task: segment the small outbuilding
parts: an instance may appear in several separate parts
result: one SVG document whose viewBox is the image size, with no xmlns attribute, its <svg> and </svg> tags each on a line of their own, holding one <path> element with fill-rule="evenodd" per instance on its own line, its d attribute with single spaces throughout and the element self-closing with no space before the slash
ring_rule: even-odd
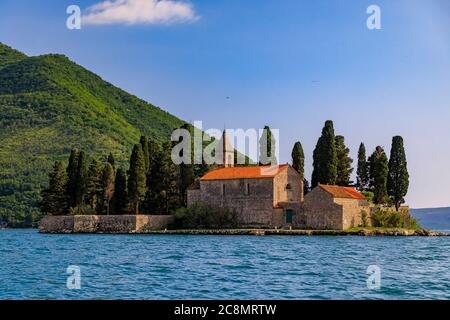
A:
<svg viewBox="0 0 450 320">
<path fill-rule="evenodd" d="M 307 194 L 304 199 L 302 214 L 298 218 L 296 222 L 297 227 L 304 227 L 314 229 L 324 229 L 343 230 L 361 225 L 363 212 L 370 215 L 370 208 L 365 196 L 352 187 L 345 187 L 326 185 L 320 185 Z"/>
</svg>

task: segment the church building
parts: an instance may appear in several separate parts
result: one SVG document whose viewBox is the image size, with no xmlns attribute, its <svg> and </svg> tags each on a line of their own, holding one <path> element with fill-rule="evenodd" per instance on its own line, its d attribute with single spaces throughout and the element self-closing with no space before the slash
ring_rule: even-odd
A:
<svg viewBox="0 0 450 320">
<path fill-rule="evenodd" d="M 231 209 L 237 213 L 239 226 L 247 228 L 272 228 L 279 227 L 337 229 L 347 228 L 353 226 L 360 222 L 359 213 L 368 206 L 364 196 L 353 188 L 332 186 L 327 187 L 322 185 L 312 191 L 305 206 L 303 181 L 297 171 L 289 164 L 266 166 L 234 166 L 234 150 L 227 140 L 226 131 L 222 139 L 223 165 L 208 172 L 189 187 L 187 191 L 187 199 L 188 205 L 198 202 Z"/>
</svg>

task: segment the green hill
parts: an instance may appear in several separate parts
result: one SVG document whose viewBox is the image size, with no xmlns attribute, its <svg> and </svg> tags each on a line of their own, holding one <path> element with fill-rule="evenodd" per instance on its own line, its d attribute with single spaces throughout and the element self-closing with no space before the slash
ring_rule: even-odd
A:
<svg viewBox="0 0 450 320">
<path fill-rule="evenodd" d="M 0 220 L 7 220 L 11 226 L 28 226 L 31 222 L 40 218 L 37 203 L 41 187 L 47 183 L 47 174 L 54 160 L 66 160 L 72 147 L 76 147 L 85 150 L 93 156 L 104 156 L 112 152 L 118 161 L 124 161 L 128 158 L 132 145 L 138 141 L 141 133 L 161 142 L 168 139 L 173 129 L 183 124 L 182 120 L 112 85 L 93 73 L 71 61 L 65 56 L 52 54 L 33 57 L 29 57 L 0 43 Z"/>
</svg>

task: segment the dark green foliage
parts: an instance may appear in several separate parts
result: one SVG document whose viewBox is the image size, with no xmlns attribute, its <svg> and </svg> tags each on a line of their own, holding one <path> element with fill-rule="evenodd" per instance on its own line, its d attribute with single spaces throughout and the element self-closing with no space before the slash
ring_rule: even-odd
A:
<svg viewBox="0 0 450 320">
<path fill-rule="evenodd" d="M 179 188 L 180 202 L 183 206 L 187 206 L 187 189 L 194 181 L 194 174 L 193 163 L 194 157 L 191 151 L 190 163 L 181 163 L 179 166 L 179 173 L 180 177 L 179 182 Z M 190 130 L 190 126 L 188 124 L 184 124 L 180 129 Z M 181 150 L 179 156 L 182 157 L 184 156 L 184 150 Z M 178 140 L 176 143 L 180 143 L 184 142 L 182 137 L 179 142 Z M 191 147 L 193 147 L 193 141 L 191 141 Z"/>
<path fill-rule="evenodd" d="M 116 174 L 114 192 L 112 201 L 115 214 L 124 214 L 126 210 L 127 206 L 128 199 L 127 184 L 127 180 L 126 175 L 123 169 L 119 168 Z"/>
<path fill-rule="evenodd" d="M 387 189 L 388 167 L 388 159 L 382 147 L 378 146 L 374 152 L 369 158 L 369 169 L 370 181 L 369 183 L 371 190 L 374 194 L 373 200 L 375 204 L 383 204 L 387 203 Z"/>
<path fill-rule="evenodd" d="M 135 209 L 135 214 L 139 214 L 139 206 L 141 201 L 144 200 L 146 189 L 146 177 L 145 164 L 144 157 L 142 149 L 141 144 L 136 144 L 133 149 L 132 154 L 130 160 L 130 167 L 128 173 L 128 198 L 130 203 Z"/>
<path fill-rule="evenodd" d="M 311 187 L 314 188 L 319 184 L 326 184 L 333 185 L 336 183 L 337 175 L 337 157 L 333 122 L 329 120 L 325 122 L 322 134 L 317 143 L 313 155 L 313 169 Z"/>
<path fill-rule="evenodd" d="M 394 204 L 397 211 L 401 205 L 405 202 L 404 198 L 407 193 L 409 185 L 409 175 L 407 167 L 407 163 L 405 151 L 404 149 L 403 138 L 399 136 L 393 137 L 389 163 L 389 170 L 387 184 L 387 191 L 389 196 L 391 200 Z"/>
<path fill-rule="evenodd" d="M 147 137 L 141 135 L 140 142 L 142 148 L 144 160 L 145 166 L 145 171 L 146 175 L 149 169 L 150 162 L 149 155 L 149 147 L 148 142 L 149 144 Z"/>
<path fill-rule="evenodd" d="M 194 176 L 195 178 L 199 178 L 206 174 L 210 169 L 210 167 L 203 159 L 202 164 L 195 164 L 193 167 Z"/>
<path fill-rule="evenodd" d="M 174 227 L 179 228 L 212 228 L 216 229 L 231 228 L 237 227 L 238 221 L 236 212 L 230 210 L 226 208 L 216 207 L 202 203 L 196 203 L 186 208 L 181 208 L 176 211 L 175 218 Z"/>
<path fill-rule="evenodd" d="M 352 164 L 354 160 L 349 157 L 350 149 L 346 147 L 345 142 L 345 138 L 339 135 L 335 137 L 336 150 L 337 162 L 337 172 L 336 185 L 343 186 L 349 186 L 351 183 L 350 178 L 353 171 Z"/>
<path fill-rule="evenodd" d="M 399 211 L 394 211 L 378 207 L 372 215 L 372 224 L 374 227 L 393 228 L 421 229 L 417 222 L 415 218 L 411 216 L 407 210 Z"/>
<path fill-rule="evenodd" d="M 359 191 L 364 191 L 368 189 L 369 187 L 369 164 L 367 160 L 366 154 L 366 150 L 365 145 L 361 142 L 358 152 L 358 156 L 357 177 L 357 187 Z"/>
<path fill-rule="evenodd" d="M 78 166 L 79 150 L 77 149 L 72 149 L 71 153 L 70 154 L 68 165 L 66 170 L 68 179 L 66 191 L 67 191 L 67 196 L 69 203 L 69 207 L 76 207 L 76 194 L 77 182 Z"/>
<path fill-rule="evenodd" d="M 86 187 L 86 192 L 85 201 L 95 212 L 100 213 L 101 211 L 101 205 L 103 190 L 102 182 L 103 166 L 101 162 L 95 159 L 93 159 L 88 169 Z"/>
<path fill-rule="evenodd" d="M 259 141 L 259 165 L 268 165 L 277 164 L 275 145 L 275 139 L 269 127 L 265 126 L 262 134 Z"/>
<path fill-rule="evenodd" d="M 292 157 L 292 167 L 299 173 L 302 180 L 304 180 L 304 158 L 305 160 L 303 148 L 300 142 L 296 142 L 294 145 L 291 155 Z"/>
<path fill-rule="evenodd" d="M 305 178 L 304 177 L 303 184 L 303 189 L 304 195 L 308 194 L 311 191 L 309 181 Z"/>
<path fill-rule="evenodd" d="M 365 196 L 368 203 L 370 204 L 374 203 L 374 193 L 370 191 L 362 191 L 361 193 Z"/>
<path fill-rule="evenodd" d="M 60 161 L 56 161 L 54 165 L 52 170 L 49 175 L 49 186 L 42 191 L 42 198 L 41 209 L 43 213 L 54 215 L 58 215 L 66 213 L 68 207 L 68 203 L 66 193 L 67 176 L 63 165 Z"/>
<path fill-rule="evenodd" d="M 361 216 L 361 220 L 362 222 L 361 227 L 365 227 L 369 226 L 369 216 L 366 210 L 361 210 L 360 212 Z"/>
<path fill-rule="evenodd" d="M 76 208 L 82 205 L 83 203 L 86 192 L 87 178 L 87 168 L 86 159 L 84 151 L 80 151 L 78 155 L 77 169 L 75 185 L 75 208 Z"/>
<path fill-rule="evenodd" d="M 0 68 L 1 68 L 11 63 L 17 62 L 26 58 L 27 58 L 27 56 L 20 52 L 16 50 L 11 48 L 8 46 L 1 43 L 0 44 Z"/>
<path fill-rule="evenodd" d="M 107 160 L 108 163 L 111 164 L 112 167 L 115 171 L 115 161 L 114 157 L 112 153 L 109 153 Z"/>
<path fill-rule="evenodd" d="M 0 220 L 6 220 L 10 226 L 28 226 L 23 224 L 26 217 L 31 214 L 33 222 L 38 221 L 41 215 L 37 205 L 41 199 L 41 187 L 46 185 L 47 177 L 55 161 L 66 160 L 72 148 L 84 149 L 93 158 L 99 158 L 112 152 L 116 158 L 115 166 L 124 165 L 127 161 L 132 148 L 141 135 L 151 136 L 159 143 L 168 141 L 172 131 L 181 125 L 183 121 L 156 107 L 106 82 L 96 75 L 83 68 L 61 55 L 45 55 L 37 57 L 27 57 L 23 54 L 0 44 L 0 151 Z"/>
<path fill-rule="evenodd" d="M 103 170 L 102 175 L 102 206 L 104 211 L 108 216 L 110 213 L 110 203 L 114 193 L 115 179 L 114 169 L 110 163 L 106 163 Z"/>
<path fill-rule="evenodd" d="M 154 163 L 148 176 L 150 181 L 145 199 L 145 207 L 147 212 L 153 214 L 168 214 L 172 213 L 181 205 L 180 198 L 180 182 L 179 180 L 180 176 L 179 167 L 174 164 L 171 159 L 171 151 L 170 144 L 166 143 L 159 151 L 159 153 L 155 156 Z"/>
</svg>

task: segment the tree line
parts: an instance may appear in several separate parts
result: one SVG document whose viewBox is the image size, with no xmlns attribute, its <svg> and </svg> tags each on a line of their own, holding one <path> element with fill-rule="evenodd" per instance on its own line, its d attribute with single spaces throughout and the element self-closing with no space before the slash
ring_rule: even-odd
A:
<svg viewBox="0 0 450 320">
<path fill-rule="evenodd" d="M 403 139 L 400 135 L 393 137 L 390 156 L 389 160 L 382 146 L 377 146 L 372 154 L 367 159 L 365 146 L 362 142 L 358 152 L 357 175 L 357 180 L 356 184 L 350 179 L 354 169 L 352 165 L 353 161 L 349 156 L 350 150 L 345 144 L 345 138 L 340 135 L 335 135 L 333 121 L 326 121 L 313 153 L 313 169 L 311 181 L 311 188 L 315 188 L 319 184 L 346 186 L 355 186 L 360 191 L 368 195 L 375 204 L 383 204 L 394 205 L 398 211 L 408 191 L 409 183 L 409 177 Z M 299 173 L 305 182 L 305 194 L 309 191 L 309 183 L 304 177 L 304 152 L 300 142 L 295 142 L 292 152 L 292 165 Z"/>
<path fill-rule="evenodd" d="M 56 161 L 49 175 L 49 185 L 42 192 L 41 210 L 46 213 L 55 215 L 70 214 L 136 214 L 142 213 L 155 214 L 172 214 L 180 207 L 186 205 L 186 191 L 190 184 L 198 177 L 204 175 L 209 168 L 206 164 L 196 165 L 183 164 L 175 165 L 171 159 L 172 143 L 165 143 L 161 145 L 152 139 L 142 136 L 139 143 L 134 145 L 129 161 L 128 170 L 116 167 L 112 153 L 104 160 L 93 159 L 88 166 L 85 153 L 77 149 L 72 149 L 66 169 L 61 161 Z"/>
</svg>

